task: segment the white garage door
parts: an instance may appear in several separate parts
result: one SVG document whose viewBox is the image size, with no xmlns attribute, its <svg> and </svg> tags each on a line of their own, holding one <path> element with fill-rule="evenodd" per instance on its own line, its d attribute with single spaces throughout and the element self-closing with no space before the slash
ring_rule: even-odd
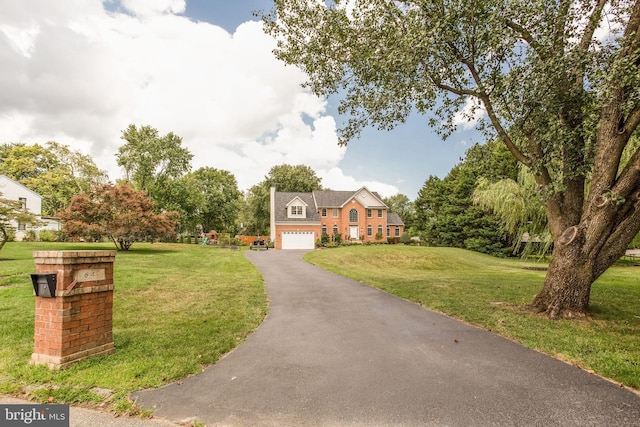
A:
<svg viewBox="0 0 640 427">
<path fill-rule="evenodd" d="M 282 249 L 314 249 L 315 244 L 314 239 L 314 233 L 311 231 L 284 231 L 282 234 Z"/>
</svg>

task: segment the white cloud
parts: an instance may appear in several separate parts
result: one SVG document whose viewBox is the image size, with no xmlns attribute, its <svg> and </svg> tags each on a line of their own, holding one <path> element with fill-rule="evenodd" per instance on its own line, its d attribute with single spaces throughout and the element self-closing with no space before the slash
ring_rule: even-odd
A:
<svg viewBox="0 0 640 427">
<path fill-rule="evenodd" d="M 322 170 L 319 174 L 322 178 L 322 183 L 324 187 L 336 190 L 356 190 L 365 187 L 372 191 L 378 192 L 383 198 L 392 196 L 399 193 L 398 189 L 396 186 L 384 183 L 378 181 L 358 180 L 350 176 L 346 176 L 342 170 L 336 167 L 326 170 Z"/>
<path fill-rule="evenodd" d="M 452 124 L 464 130 L 473 129 L 485 114 L 485 109 L 476 98 L 468 97 L 461 111 L 457 112 L 452 119 Z"/>
<path fill-rule="evenodd" d="M 185 11 L 185 0 L 122 0 L 121 6 L 127 13 L 105 11 L 101 0 L 32 0 L 26 1 L 0 0 L 0 66 L 4 72 L 0 74 L 0 143 L 13 142 L 40 143 L 55 140 L 93 156 L 99 167 L 108 171 L 113 181 L 122 175 L 116 164 L 115 154 L 122 143 L 121 133 L 129 124 L 154 126 L 163 134 L 171 131 L 183 138 L 183 144 L 194 154 L 193 167 L 209 166 L 230 171 L 237 177 L 240 188 L 246 189 L 262 180 L 272 166 L 280 164 L 305 164 L 317 171 L 334 171 L 323 185 L 343 189 L 362 186 L 336 168 L 347 149 L 338 146 L 335 120 L 325 112 L 326 103 L 299 86 L 305 76 L 297 68 L 285 65 L 273 57 L 274 41 L 263 33 L 260 22 L 245 22 L 232 34 L 219 27 L 178 16 Z M 381 184 L 368 188 L 384 193 Z"/>
<path fill-rule="evenodd" d="M 130 12 L 137 16 L 150 16 L 160 14 L 173 13 L 177 14 L 185 12 L 186 6 L 185 0 L 121 0 L 122 6 Z"/>
</svg>

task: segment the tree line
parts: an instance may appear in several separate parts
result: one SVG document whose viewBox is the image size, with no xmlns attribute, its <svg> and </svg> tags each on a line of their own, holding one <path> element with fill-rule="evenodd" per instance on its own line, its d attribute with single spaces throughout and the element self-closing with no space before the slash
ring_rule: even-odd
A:
<svg viewBox="0 0 640 427">
<path fill-rule="evenodd" d="M 235 176 L 229 171 L 208 167 L 192 170 L 191 163 L 193 156 L 182 144 L 182 138 L 171 132 L 163 136 L 152 126 L 136 126 L 132 124 L 122 131 L 121 137 L 124 141 L 116 153 L 117 163 L 122 168 L 124 176 L 114 184 L 110 183 L 106 172 L 99 169 L 92 158 L 57 142 L 29 145 L 18 143 L 0 145 L 0 173 L 21 183 L 42 196 L 42 216 L 60 217 L 65 225 L 65 236 L 97 239 L 105 235 L 115 242 L 119 249 L 127 250 L 134 241 L 149 237 L 160 238 L 180 234 L 202 234 L 212 230 L 232 234 L 263 235 L 269 233 L 269 188 L 276 185 L 279 191 L 309 191 L 322 188 L 320 179 L 310 167 L 302 165 L 275 165 L 263 180 L 245 192 L 239 190 Z M 11 220 L 35 224 L 38 220 L 24 212 L 18 203 L 0 198 L 0 228 L 3 245 L 9 237 L 7 231 Z"/>
<path fill-rule="evenodd" d="M 182 144 L 182 139 L 171 132 L 162 136 L 154 127 L 129 125 L 122 133 L 123 144 L 116 155 L 118 165 L 122 167 L 124 176 L 114 185 L 109 183 L 106 173 L 98 168 L 90 157 L 56 142 L 49 142 L 44 145 L 7 144 L 0 146 L 0 172 L 34 190 L 43 196 L 42 215 L 64 219 L 66 235 L 96 239 L 106 235 L 122 249 L 128 249 L 134 241 L 151 237 L 163 238 L 180 234 L 200 234 L 213 230 L 232 234 L 264 235 L 269 233 L 269 193 L 272 186 L 286 192 L 306 192 L 323 189 L 321 179 L 310 167 L 303 165 L 280 165 L 272 167 L 263 180 L 244 192 L 238 189 L 235 177 L 228 171 L 207 167 L 191 170 L 192 154 Z M 500 201 L 509 201 L 507 211 L 518 205 L 513 199 L 521 192 L 531 199 L 535 193 L 517 183 L 520 168 L 508 151 L 496 140 L 482 145 L 475 145 L 466 152 L 465 158 L 442 179 L 432 175 L 426 180 L 415 201 L 400 193 L 384 199 L 389 208 L 404 220 L 407 232 L 402 240 L 408 244 L 415 235 L 426 245 L 458 247 L 501 256 L 512 254 L 524 231 L 543 236 L 546 227 L 543 213 L 533 222 L 527 215 L 513 226 L 511 217 L 496 213 Z M 501 195 L 490 201 L 490 194 L 496 194 L 496 186 L 507 181 L 515 184 L 508 196 Z M 537 206 L 540 214 L 540 204 L 526 199 L 524 206 Z"/>
</svg>

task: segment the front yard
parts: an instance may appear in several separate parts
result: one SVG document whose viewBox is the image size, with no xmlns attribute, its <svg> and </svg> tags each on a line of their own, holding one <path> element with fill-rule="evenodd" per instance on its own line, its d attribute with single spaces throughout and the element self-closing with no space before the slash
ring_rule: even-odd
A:
<svg viewBox="0 0 640 427">
<path fill-rule="evenodd" d="M 75 364 L 65 371 L 50 371 L 43 367 L 29 365 L 33 344 L 35 302 L 29 273 L 34 272 L 33 250 L 98 249 L 113 250 L 110 244 L 8 243 L 0 254 L 0 393 L 22 396 L 44 402 L 85 403 L 109 406 L 119 413 L 133 410 L 127 398 L 131 391 L 162 385 L 197 373 L 243 341 L 262 321 L 268 309 L 263 281 L 256 269 L 242 255 L 241 251 L 194 245 L 146 244 L 136 243 L 129 252 L 118 252 L 114 266 L 114 299 L 113 334 L 116 353 L 111 356 L 94 358 Z"/>
</svg>

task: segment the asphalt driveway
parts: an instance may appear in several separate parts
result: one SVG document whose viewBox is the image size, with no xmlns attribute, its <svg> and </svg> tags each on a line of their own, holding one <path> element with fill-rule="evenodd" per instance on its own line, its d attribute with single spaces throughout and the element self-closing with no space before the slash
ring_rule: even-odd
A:
<svg viewBox="0 0 640 427">
<path fill-rule="evenodd" d="M 599 426 L 640 426 L 640 396 L 594 375 L 516 344 L 491 333 L 451 319 L 357 282 L 341 277 L 305 263 L 301 258 L 304 251 L 269 251 L 247 251 L 245 255 L 259 269 L 265 279 L 271 309 L 263 324 L 240 346 L 201 374 L 161 388 L 139 392 L 134 396 L 141 407 L 155 408 L 155 414 L 177 422 L 194 417 L 210 426 Z"/>
</svg>

